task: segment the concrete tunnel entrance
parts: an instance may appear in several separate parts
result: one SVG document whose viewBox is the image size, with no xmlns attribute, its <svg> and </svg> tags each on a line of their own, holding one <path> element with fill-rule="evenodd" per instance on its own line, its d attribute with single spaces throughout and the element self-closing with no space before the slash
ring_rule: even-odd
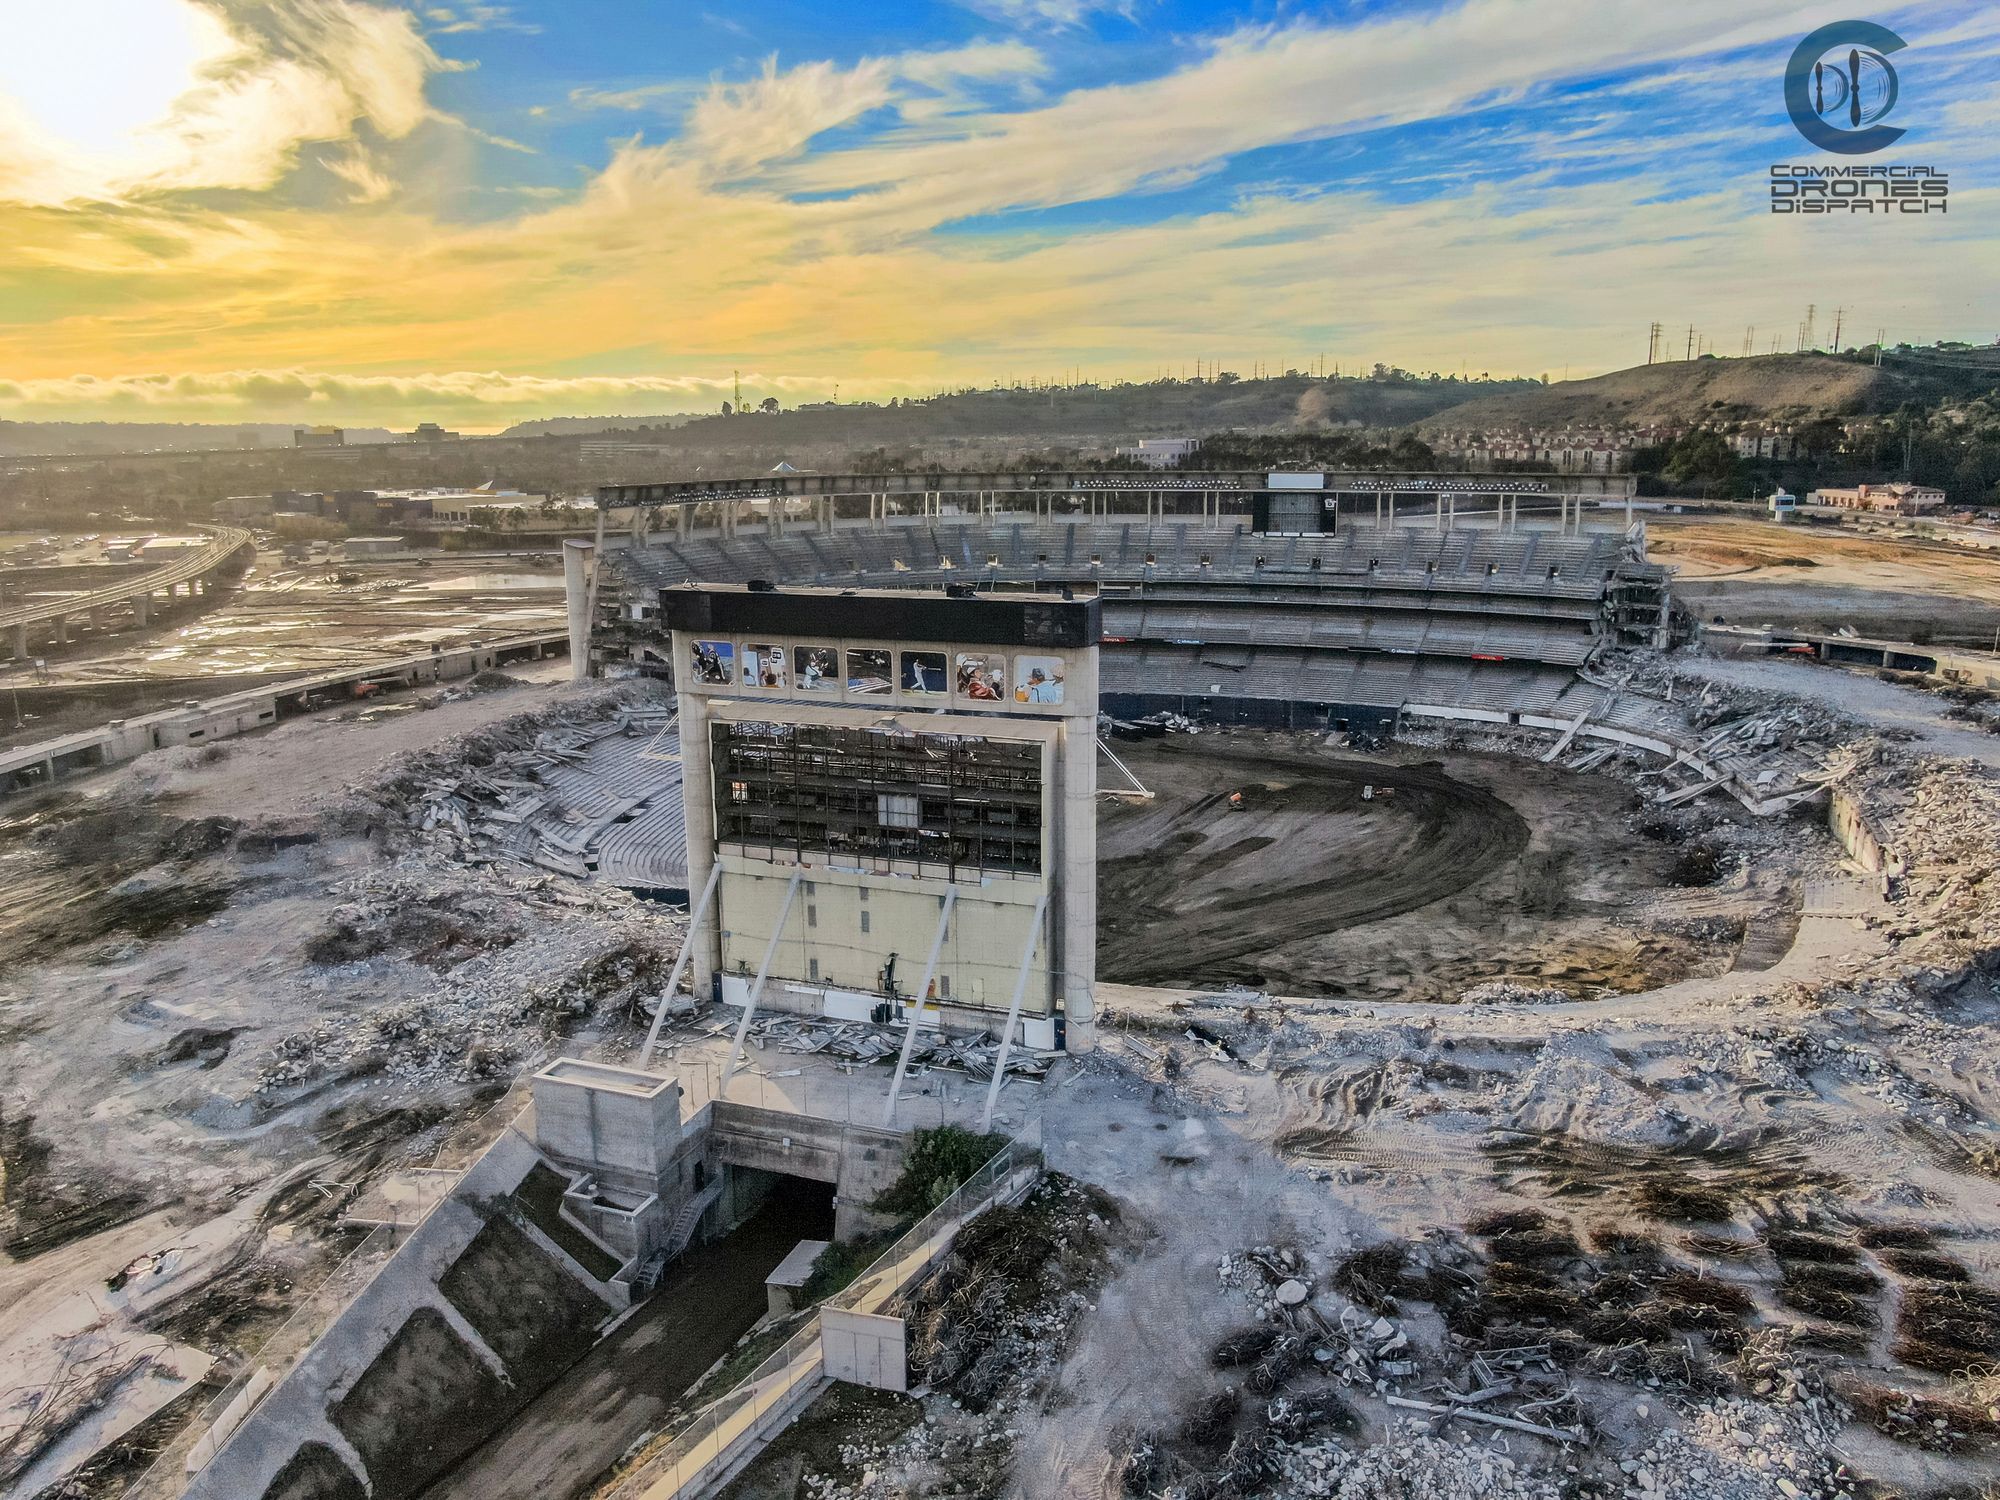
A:
<svg viewBox="0 0 2000 1500">
<path fill-rule="evenodd" d="M 767 1313 L 766 1279 L 801 1240 L 834 1239 L 834 1184 L 750 1167 L 722 1166 L 724 1186 L 696 1243 L 669 1265 L 658 1288 L 614 1331 L 558 1376 L 501 1431 L 422 1492 L 422 1500 L 560 1500 L 585 1495 L 634 1442 L 663 1425 L 669 1410 Z"/>
</svg>

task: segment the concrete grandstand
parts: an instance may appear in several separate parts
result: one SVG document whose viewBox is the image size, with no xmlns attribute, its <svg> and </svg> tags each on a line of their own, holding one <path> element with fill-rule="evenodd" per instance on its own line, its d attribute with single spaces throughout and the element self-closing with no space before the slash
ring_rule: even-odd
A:
<svg viewBox="0 0 2000 1500">
<path fill-rule="evenodd" d="M 1067 587 L 1103 597 L 1103 704 L 1120 718 L 1167 712 L 1230 722 L 1391 732 L 1405 711 L 1466 710 L 1504 722 L 1532 714 L 1570 718 L 1595 709 L 1606 695 L 1578 673 L 1613 644 L 1669 644 L 1687 625 L 1670 601 L 1665 570 L 1645 559 L 1643 526 L 1584 527 L 1581 494 L 1558 493 L 1553 476 L 1519 481 L 1534 503 L 1558 511 L 1552 526 L 1521 526 L 1511 505 L 1521 497 L 1485 476 L 1339 475 L 1313 531 L 1270 530 L 1269 495 L 1248 485 L 1282 476 L 1181 476 L 1206 490 L 1113 489 L 1120 476 L 1089 476 L 1092 489 L 995 491 L 992 476 L 929 476 L 915 513 L 900 513 L 875 487 L 909 475 L 836 481 L 867 496 L 867 515 L 847 520 L 816 497 L 802 516 L 795 497 L 676 486 L 608 486 L 599 496 L 606 507 L 642 502 L 677 510 L 672 534 L 642 534 L 611 561 L 620 586 L 605 593 L 606 613 L 641 628 L 623 631 L 608 617 L 599 640 L 609 655 L 651 662 L 645 628 L 660 589 L 691 581 L 1008 590 Z M 1415 494 L 1425 514 L 1393 523 L 1380 498 Z M 1460 502 L 1491 506 L 1485 527 L 1452 522 Z M 965 515 L 945 498 L 953 495 L 976 497 Z M 1334 527 L 1343 501 L 1361 514 Z M 1175 514 L 1198 505 L 1199 520 Z"/>
</svg>

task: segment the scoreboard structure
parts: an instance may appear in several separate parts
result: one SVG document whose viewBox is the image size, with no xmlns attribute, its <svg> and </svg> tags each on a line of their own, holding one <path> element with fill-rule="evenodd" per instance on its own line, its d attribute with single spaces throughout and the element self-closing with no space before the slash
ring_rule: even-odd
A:
<svg viewBox="0 0 2000 1500">
<path fill-rule="evenodd" d="M 679 705 L 694 990 L 753 1013 L 775 1011 L 982 1034 L 1037 1048 L 1087 1048 L 1093 1019 L 1099 604 L 1051 595 L 772 587 L 687 584 L 660 591 Z"/>
</svg>

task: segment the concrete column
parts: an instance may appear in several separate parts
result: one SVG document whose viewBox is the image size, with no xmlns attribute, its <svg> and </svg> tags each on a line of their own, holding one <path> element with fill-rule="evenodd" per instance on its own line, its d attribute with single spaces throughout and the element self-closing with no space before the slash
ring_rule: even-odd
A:
<svg viewBox="0 0 2000 1500">
<path fill-rule="evenodd" d="M 705 696 L 681 692 L 677 698 L 682 752 L 683 796 L 690 892 L 705 888 L 716 860 L 712 770 L 708 752 L 711 719 Z M 714 978 L 720 963 L 721 903 L 712 901 L 702 924 L 689 932 L 686 940 L 692 947 L 691 994 L 705 1003 L 714 992 Z M 676 679 L 681 679 L 685 667 L 676 640 L 673 666 Z"/>
<path fill-rule="evenodd" d="M 1444 517 L 1444 493 L 1440 491 L 1435 495 L 1434 506 L 1434 530 L 1440 534 L 1445 530 Z"/>
<path fill-rule="evenodd" d="M 589 605 L 589 573 L 595 550 L 591 542 L 573 539 L 565 541 L 563 546 L 564 572 L 572 682 L 583 682 L 590 676 L 589 644 L 592 624 Z"/>
<path fill-rule="evenodd" d="M 55 622 L 55 639 L 57 644 L 67 644 L 69 638 L 67 616 L 57 615 Z"/>
<path fill-rule="evenodd" d="M 1066 1018 L 1068 1047 L 1078 1052 L 1093 1050 L 1095 1040 L 1096 852 L 1096 723 L 1094 717 L 1066 719 L 1058 749 L 1062 757 L 1062 837 L 1059 856 L 1063 884 L 1060 951 L 1063 968 L 1060 984 Z"/>
<path fill-rule="evenodd" d="M 104 627 L 105 619 L 105 609 L 101 606 L 91 606 L 88 612 L 90 627 L 94 633 L 101 633 Z"/>
<path fill-rule="evenodd" d="M 12 628 L 12 658 L 16 661 L 26 660 L 28 654 L 27 627 L 25 623 L 17 623 Z"/>
</svg>

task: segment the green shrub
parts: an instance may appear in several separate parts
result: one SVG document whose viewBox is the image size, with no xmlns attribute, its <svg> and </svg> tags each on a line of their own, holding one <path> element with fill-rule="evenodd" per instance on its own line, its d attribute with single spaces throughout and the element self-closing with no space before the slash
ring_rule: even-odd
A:
<svg viewBox="0 0 2000 1500">
<path fill-rule="evenodd" d="M 979 1134 L 955 1125 L 916 1130 L 900 1177 L 870 1203 L 873 1210 L 913 1221 L 932 1211 L 990 1160 L 1008 1142 L 1004 1134 Z"/>
</svg>

